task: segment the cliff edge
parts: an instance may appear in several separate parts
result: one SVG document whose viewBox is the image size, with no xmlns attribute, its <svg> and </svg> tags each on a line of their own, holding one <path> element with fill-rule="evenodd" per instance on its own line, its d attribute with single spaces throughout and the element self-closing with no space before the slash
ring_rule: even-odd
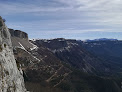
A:
<svg viewBox="0 0 122 92">
<path fill-rule="evenodd" d="M 16 64 L 15 58 L 14 58 L 12 45 L 9 31 L 8 30 L 8 29 L 3 21 L 2 17 L 0 17 L 0 92 L 25 92 L 26 90 L 24 85 L 24 81 L 22 71 L 19 66 L 20 65 Z"/>
<path fill-rule="evenodd" d="M 9 29 L 10 33 L 12 37 L 18 37 L 24 39 L 28 39 L 28 34 L 22 31 L 18 30 Z"/>
</svg>

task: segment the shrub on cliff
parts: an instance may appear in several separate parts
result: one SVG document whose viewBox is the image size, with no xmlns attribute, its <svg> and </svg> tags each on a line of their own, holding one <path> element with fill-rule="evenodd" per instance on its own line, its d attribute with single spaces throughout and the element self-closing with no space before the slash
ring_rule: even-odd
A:
<svg viewBox="0 0 122 92">
<path fill-rule="evenodd" d="M 5 18 L 4 20 L 3 18 L 3 22 L 6 22 Z"/>
</svg>

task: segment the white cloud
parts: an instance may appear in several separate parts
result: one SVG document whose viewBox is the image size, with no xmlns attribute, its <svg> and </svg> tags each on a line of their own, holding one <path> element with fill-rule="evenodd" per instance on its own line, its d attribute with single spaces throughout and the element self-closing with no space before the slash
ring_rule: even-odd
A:
<svg viewBox="0 0 122 92">
<path fill-rule="evenodd" d="M 38 31 L 48 28 L 49 30 L 53 30 L 54 29 L 59 31 L 45 31 L 48 33 L 52 32 L 56 34 L 61 33 L 63 33 L 62 34 L 66 32 L 67 34 L 74 33 L 80 33 L 97 31 L 106 32 L 122 32 L 120 29 L 122 29 L 122 1 L 120 0 L 53 0 L 49 2 L 48 2 L 47 6 L 41 6 L 41 4 L 42 0 L 36 0 L 34 4 L 32 2 L 28 3 L 10 3 L 12 2 L 5 3 L 1 2 L 0 5 L 0 13 L 1 11 L 3 15 L 16 14 L 21 14 L 25 13 L 29 15 L 32 15 L 37 17 L 41 17 L 41 14 L 43 14 L 47 16 L 47 20 L 43 21 L 46 23 L 40 22 L 42 21 L 30 23 L 23 21 L 21 27 L 26 28 L 24 27 L 28 27 L 28 29 L 32 29 L 32 31 L 34 26 Z M 51 19 L 52 17 L 48 21 L 48 19 L 51 15 L 54 18 L 58 18 L 59 19 Z M 19 28 L 19 26 L 13 26 L 13 28 Z M 81 29 L 80 29 L 81 27 L 82 26 L 85 28 Z M 84 27 L 86 26 L 86 25 L 90 28 Z M 15 22 L 14 25 L 16 25 Z M 72 28 L 74 29 L 69 29 Z M 99 29 L 98 27 L 99 25 Z M 59 29 L 61 30 L 58 30 Z"/>
</svg>

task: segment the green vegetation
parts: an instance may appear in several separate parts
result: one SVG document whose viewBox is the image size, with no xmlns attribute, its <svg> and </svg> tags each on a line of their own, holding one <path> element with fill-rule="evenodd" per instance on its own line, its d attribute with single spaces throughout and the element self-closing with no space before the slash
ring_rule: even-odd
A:
<svg viewBox="0 0 122 92">
<path fill-rule="evenodd" d="M 7 34 L 4 28 L 3 33 L 4 37 L 7 38 Z"/>
<path fill-rule="evenodd" d="M 118 85 L 116 79 L 115 80 L 111 78 L 107 79 L 109 78 L 101 78 L 97 76 L 93 76 L 80 72 L 76 70 L 77 71 L 73 71 L 70 75 L 69 79 L 68 79 L 69 81 L 75 89 L 73 90 L 76 92 L 121 92 L 120 86 L 119 83 L 121 83 L 121 81 L 119 81 Z"/>
<path fill-rule="evenodd" d="M 3 18 L 3 22 L 6 22 L 5 18 L 4 20 Z"/>
<path fill-rule="evenodd" d="M 13 88 L 14 92 L 16 92 L 16 85 L 14 81 L 13 82 Z"/>
<path fill-rule="evenodd" d="M 3 25 L 1 20 L 0 23 L 0 27 L 4 26 Z"/>
<path fill-rule="evenodd" d="M 70 91 L 71 89 L 71 87 L 70 83 L 64 82 L 62 82 L 58 87 L 65 91 Z"/>
<path fill-rule="evenodd" d="M 18 69 L 20 68 L 20 63 L 17 59 L 16 62 Z"/>
</svg>

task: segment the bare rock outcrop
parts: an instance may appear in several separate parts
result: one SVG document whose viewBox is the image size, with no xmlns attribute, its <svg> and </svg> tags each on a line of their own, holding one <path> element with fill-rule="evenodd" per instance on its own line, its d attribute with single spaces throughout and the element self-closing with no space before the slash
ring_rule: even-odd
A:
<svg viewBox="0 0 122 92">
<path fill-rule="evenodd" d="M 10 36 L 11 37 L 7 27 L 6 26 L 1 16 L 0 19 L 0 92 L 26 92 L 26 90 L 24 85 L 24 81 L 22 72 L 19 66 L 18 68 L 13 54 L 13 50 L 11 40 Z"/>
<path fill-rule="evenodd" d="M 18 30 L 9 29 L 10 32 L 12 37 L 18 37 L 24 39 L 28 39 L 28 34 L 22 31 Z"/>
</svg>

